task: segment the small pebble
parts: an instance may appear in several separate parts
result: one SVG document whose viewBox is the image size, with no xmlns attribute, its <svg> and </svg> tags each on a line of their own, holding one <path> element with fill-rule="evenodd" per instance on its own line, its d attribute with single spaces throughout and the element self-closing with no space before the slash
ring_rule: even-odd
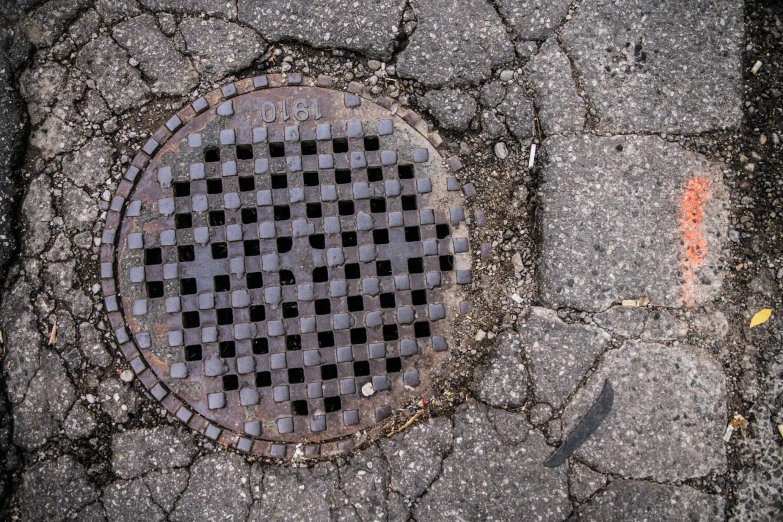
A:
<svg viewBox="0 0 783 522">
<path fill-rule="evenodd" d="M 501 72 L 500 76 L 500 80 L 503 81 L 509 81 L 513 79 L 514 75 L 514 71 L 512 70 L 505 70 Z"/>
<path fill-rule="evenodd" d="M 129 383 L 133 381 L 134 379 L 134 375 L 132 371 L 128 369 L 122 371 L 120 375 L 120 379 L 124 382 Z"/>
<path fill-rule="evenodd" d="M 368 397 L 374 394 L 374 388 L 372 384 L 373 383 L 366 383 L 366 384 L 362 386 L 361 390 L 363 395 L 367 397 Z"/>
<path fill-rule="evenodd" d="M 497 142 L 494 147 L 494 150 L 496 157 L 502 160 L 506 159 L 508 156 L 508 150 L 504 142 Z"/>
</svg>

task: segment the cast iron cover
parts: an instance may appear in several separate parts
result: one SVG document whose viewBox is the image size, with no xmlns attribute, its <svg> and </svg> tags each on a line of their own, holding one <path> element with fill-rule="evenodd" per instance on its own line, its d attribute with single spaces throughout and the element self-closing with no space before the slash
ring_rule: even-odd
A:
<svg viewBox="0 0 783 522">
<path fill-rule="evenodd" d="M 107 310 L 117 339 L 143 384 L 178 419 L 211 438 L 249 452 L 274 457 L 317 456 L 349 451 L 394 411 L 423 394 L 448 355 L 450 322 L 459 302 L 459 285 L 470 282 L 470 261 L 462 193 L 456 179 L 446 176 L 440 156 L 429 140 L 410 124 L 426 131 L 426 124 L 410 111 L 388 109 L 356 94 L 328 89 L 327 77 L 310 86 L 294 74 L 262 76 L 230 84 L 191 103 L 156 132 L 133 161 L 114 197 L 103 235 L 101 270 Z"/>
</svg>

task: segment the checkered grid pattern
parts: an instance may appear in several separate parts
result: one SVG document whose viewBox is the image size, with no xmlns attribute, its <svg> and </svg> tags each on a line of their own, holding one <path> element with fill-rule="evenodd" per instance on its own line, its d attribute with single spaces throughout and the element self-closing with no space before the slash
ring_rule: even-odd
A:
<svg viewBox="0 0 783 522">
<path fill-rule="evenodd" d="M 128 248 L 143 249 L 144 266 L 130 268 L 130 282 L 146 283 L 148 299 L 164 299 L 169 346 L 181 350 L 181 361 L 170 366 L 173 379 L 202 374 L 211 383 L 206 390 L 210 409 L 221 409 L 230 401 L 253 407 L 268 393 L 277 405 L 279 433 L 290 433 L 295 427 L 291 415 L 309 415 L 311 432 L 325 431 L 328 422 L 358 423 L 358 411 L 343 409 L 340 397 L 357 393 L 369 382 L 380 392 L 390 389 L 390 374 L 401 373 L 406 387 L 420 384 L 413 357 L 425 346 L 445 350 L 443 338 L 431 338 L 431 322 L 445 319 L 445 305 L 430 301 L 429 290 L 465 277 L 452 271 L 454 254 L 468 251 L 466 238 L 450 239 L 451 224 L 462 219 L 462 209 L 436 210 L 424 207 L 422 195 L 432 191 L 430 179 L 418 177 L 416 163 L 427 162 L 426 149 L 414 150 L 414 163 L 399 165 L 395 151 L 381 150 L 382 135 L 390 133 L 391 120 L 382 120 L 376 129 L 365 129 L 360 122 L 348 122 L 344 139 L 332 139 L 330 125 L 318 125 L 315 141 L 301 141 L 298 126 L 286 126 L 282 136 L 270 136 L 272 129 L 253 129 L 253 144 L 236 144 L 233 129 L 221 130 L 219 143 L 206 143 L 200 134 L 188 135 L 189 147 L 204 151 L 204 162 L 190 163 L 189 181 L 174 181 L 170 167 L 159 167 L 156 176 L 161 189 L 171 188 L 172 197 L 158 200 L 157 211 L 162 215 L 174 214 L 175 227 L 154 237 L 128 234 Z M 131 313 L 142 316 L 147 310 L 147 300 L 134 301 Z"/>
</svg>

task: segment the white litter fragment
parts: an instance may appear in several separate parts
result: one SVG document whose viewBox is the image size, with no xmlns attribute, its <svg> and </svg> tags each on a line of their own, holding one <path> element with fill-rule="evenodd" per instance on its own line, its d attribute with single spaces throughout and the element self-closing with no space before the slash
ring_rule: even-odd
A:
<svg viewBox="0 0 783 522">
<path fill-rule="evenodd" d="M 517 293 L 513 293 L 512 296 L 511 296 L 514 301 L 521 304 L 523 300 Z"/>
<path fill-rule="evenodd" d="M 751 70 L 751 73 L 755 75 L 759 71 L 762 66 L 762 62 L 760 60 L 756 61 L 756 62 Z"/>
<path fill-rule="evenodd" d="M 373 395 L 375 391 L 373 386 L 372 383 L 366 383 L 361 389 L 363 395 L 367 397 Z"/>
<path fill-rule="evenodd" d="M 531 144 L 531 145 L 528 168 L 531 169 L 533 168 L 535 162 L 536 150 L 537 145 L 535 144 Z"/>
<path fill-rule="evenodd" d="M 730 423 L 727 427 L 723 438 L 724 442 L 729 442 L 732 436 L 734 429 L 733 427 Z"/>
</svg>

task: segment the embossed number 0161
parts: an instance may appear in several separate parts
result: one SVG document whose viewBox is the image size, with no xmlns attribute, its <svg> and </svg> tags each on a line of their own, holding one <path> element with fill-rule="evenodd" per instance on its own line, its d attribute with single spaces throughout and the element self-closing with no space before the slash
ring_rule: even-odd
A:
<svg viewBox="0 0 783 522">
<path fill-rule="evenodd" d="M 261 115 L 264 122 L 271 123 L 277 119 L 279 113 L 284 121 L 289 121 L 292 117 L 299 121 L 305 121 L 310 118 L 317 120 L 321 119 L 322 115 L 318 104 L 318 100 L 312 100 L 308 102 L 308 100 L 300 99 L 294 101 L 291 107 L 287 100 L 283 100 L 277 105 L 270 101 L 263 102 L 261 106 Z"/>
</svg>

